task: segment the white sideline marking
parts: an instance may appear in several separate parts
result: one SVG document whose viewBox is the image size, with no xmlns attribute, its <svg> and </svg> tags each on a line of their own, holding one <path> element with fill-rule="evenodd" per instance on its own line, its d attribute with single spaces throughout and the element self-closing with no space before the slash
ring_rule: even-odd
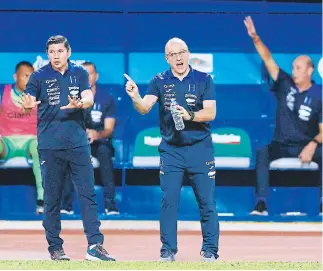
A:
<svg viewBox="0 0 323 271">
<path fill-rule="evenodd" d="M 282 223 L 268 222 L 261 223 L 259 222 L 228 222 L 220 221 L 220 231 L 261 231 L 284 232 L 322 232 L 322 223 L 294 222 L 295 223 L 280 222 Z M 112 221 L 102 220 L 101 223 L 101 230 L 159 230 L 159 221 L 147 221 L 125 220 Z M 42 221 L 8 221 L 0 220 L 0 230 L 43 230 Z M 199 231 L 201 230 L 199 221 L 178 221 L 178 231 Z M 67 220 L 62 220 L 62 229 L 79 230 L 83 230 L 82 220 L 75 220 L 71 221 Z"/>
</svg>

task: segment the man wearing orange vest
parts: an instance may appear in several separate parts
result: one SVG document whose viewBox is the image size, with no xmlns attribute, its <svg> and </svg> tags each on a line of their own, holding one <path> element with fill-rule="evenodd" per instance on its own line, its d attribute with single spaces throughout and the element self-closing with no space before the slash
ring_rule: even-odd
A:
<svg viewBox="0 0 323 271">
<path fill-rule="evenodd" d="M 26 159 L 31 158 L 33 162 L 33 172 L 36 180 L 37 198 L 37 202 L 36 213 L 43 213 L 43 193 L 42 181 L 39 162 L 39 158 L 37 148 L 37 110 L 35 110 L 30 113 L 22 113 L 21 106 L 18 101 L 20 100 L 21 96 L 25 89 L 30 76 L 34 70 L 32 64 L 25 61 L 17 63 L 14 76 L 15 85 L 5 85 L 4 89 L 0 89 L 0 160 L 3 162 L 15 157 L 26 157 Z"/>
</svg>

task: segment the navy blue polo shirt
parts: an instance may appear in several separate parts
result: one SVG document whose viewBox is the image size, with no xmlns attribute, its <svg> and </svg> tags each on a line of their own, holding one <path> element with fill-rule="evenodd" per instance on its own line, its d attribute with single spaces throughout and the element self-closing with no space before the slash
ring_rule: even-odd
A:
<svg viewBox="0 0 323 271">
<path fill-rule="evenodd" d="M 97 88 L 96 91 L 94 98 L 94 105 L 86 110 L 86 128 L 91 129 L 98 131 L 103 131 L 104 129 L 104 122 L 106 118 L 116 118 L 116 105 L 113 97 L 107 93 L 104 89 L 101 89 Z M 111 139 L 112 135 L 108 138 L 103 138 L 96 141 L 99 141 L 104 142 L 111 141 Z"/>
<path fill-rule="evenodd" d="M 181 81 L 173 75 L 172 71 L 168 70 L 158 74 L 153 78 L 148 87 L 146 95 L 154 95 L 158 97 L 159 105 L 160 127 L 162 137 L 167 143 L 180 146 L 191 145 L 200 141 L 210 136 L 210 124 L 207 122 L 203 123 L 191 121 L 184 121 L 185 126 L 184 130 L 177 131 L 171 114 L 170 107 L 171 99 L 175 98 L 177 103 L 187 110 L 196 112 L 203 109 L 203 100 L 216 100 L 214 82 L 209 74 L 195 70 L 190 67 L 190 71 L 186 77 Z"/>
<path fill-rule="evenodd" d="M 87 71 L 81 66 L 75 64 L 69 61 L 67 70 L 63 75 L 53 69 L 50 63 L 35 71 L 31 76 L 27 85 L 25 93 L 36 97 L 36 100 L 41 102 L 38 106 L 38 149 L 69 149 L 84 146 L 89 144 L 85 128 L 84 109 L 69 109 L 61 110 L 60 107 L 69 103 L 68 99 L 68 95 L 81 98 L 81 92 L 90 89 Z"/>
<path fill-rule="evenodd" d="M 306 144 L 314 138 L 319 132 L 319 123 L 322 123 L 322 95 L 321 88 L 317 85 L 313 84 L 307 91 L 300 92 L 294 83 L 292 77 L 280 68 L 278 77 L 273 86 L 272 90 L 275 94 L 277 100 L 276 123 L 273 139 L 275 141 L 283 142 L 289 144 Z"/>
</svg>

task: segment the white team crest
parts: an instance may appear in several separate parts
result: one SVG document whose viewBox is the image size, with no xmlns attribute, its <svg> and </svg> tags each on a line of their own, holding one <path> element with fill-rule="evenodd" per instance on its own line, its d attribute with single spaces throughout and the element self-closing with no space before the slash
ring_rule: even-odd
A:
<svg viewBox="0 0 323 271">
<path fill-rule="evenodd" d="M 301 105 L 299 111 L 298 110 L 299 116 L 299 118 L 305 121 L 309 121 L 309 120 L 312 110 L 310 107 L 303 105 Z"/>
<path fill-rule="evenodd" d="M 91 113 L 91 117 L 93 122 L 98 123 L 101 121 L 102 113 L 101 111 L 92 110 Z"/>
</svg>

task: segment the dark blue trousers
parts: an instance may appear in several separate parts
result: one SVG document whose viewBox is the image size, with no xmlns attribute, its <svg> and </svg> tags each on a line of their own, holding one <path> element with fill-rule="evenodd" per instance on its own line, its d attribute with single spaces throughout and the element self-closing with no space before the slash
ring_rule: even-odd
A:
<svg viewBox="0 0 323 271">
<path fill-rule="evenodd" d="M 106 209 L 111 210 L 117 210 L 115 198 L 116 194 L 115 187 L 114 172 L 113 163 L 112 159 L 114 154 L 114 150 L 111 142 L 94 142 L 91 146 L 91 154 L 99 160 L 100 166 L 99 168 L 101 180 L 103 184 L 104 192 L 104 205 Z M 72 204 L 73 200 L 73 189 L 72 176 L 67 174 L 66 181 L 64 187 L 63 197 L 62 208 L 66 210 L 72 210 L 73 208 Z"/>
<path fill-rule="evenodd" d="M 292 157 L 297 158 L 302 151 L 305 145 L 288 145 L 277 142 L 272 142 L 272 143 L 256 151 L 256 175 L 257 179 L 256 188 L 256 195 L 258 200 L 262 200 L 266 202 L 268 197 L 269 183 L 269 166 L 271 161 L 281 158 L 286 157 Z M 322 180 L 322 147 L 321 145 L 316 148 L 316 150 L 312 160 L 318 164 L 320 168 L 320 180 L 318 180 L 318 184 L 321 192 Z"/>
<path fill-rule="evenodd" d="M 84 230 L 89 245 L 98 244 L 103 244 L 104 238 L 99 229 L 101 224 L 98 218 L 98 214 L 94 184 L 94 173 L 90 158 L 90 151 L 89 146 L 79 147 L 79 148 L 64 150 L 39 150 L 41 169 L 44 191 L 44 215 L 43 222 L 49 247 L 48 249 L 50 253 L 62 247 L 64 241 L 59 237 L 61 230 L 61 222 L 60 213 L 63 188 L 63 184 L 66 174 L 71 174 L 79 197 Z"/>
<path fill-rule="evenodd" d="M 210 251 L 218 258 L 219 225 L 215 197 L 215 175 L 214 152 L 211 137 L 191 146 L 185 146 L 181 147 L 169 145 L 164 141 L 161 142 L 159 149 L 161 161 L 160 170 L 160 183 L 163 195 L 160 217 L 160 235 L 162 244 L 161 251 L 166 250 L 170 250 L 177 254 L 178 249 L 177 242 L 177 226 L 178 210 L 181 188 L 183 184 L 184 174 L 187 174 L 192 186 L 200 211 L 200 218 L 203 240 L 202 251 Z"/>
</svg>

